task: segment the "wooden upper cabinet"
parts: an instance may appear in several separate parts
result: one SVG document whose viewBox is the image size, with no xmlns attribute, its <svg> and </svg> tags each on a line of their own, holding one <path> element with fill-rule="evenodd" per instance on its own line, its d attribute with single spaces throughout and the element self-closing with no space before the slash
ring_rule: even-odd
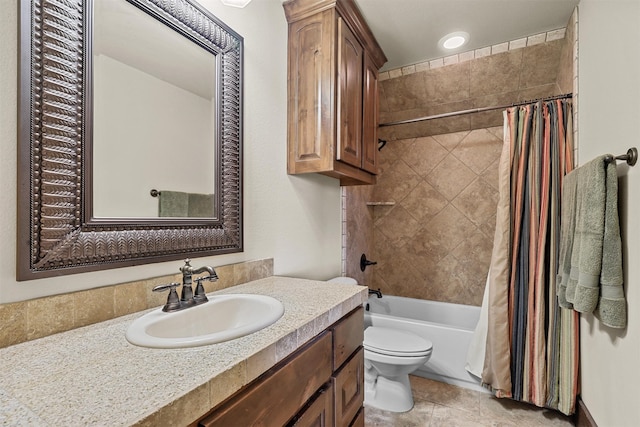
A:
<svg viewBox="0 0 640 427">
<path fill-rule="evenodd" d="M 377 171 L 378 70 L 387 60 L 353 0 L 288 0 L 283 4 L 289 25 L 288 54 L 288 173 L 295 174 L 317 172 L 340 179 L 342 185 L 374 184 Z"/>
<path fill-rule="evenodd" d="M 334 41 L 333 28 L 334 13 L 329 10 L 292 23 L 289 27 L 288 82 L 288 141 L 290 142 L 288 156 L 288 172 L 291 174 L 313 172 L 331 168 L 334 154 L 332 136 L 323 130 L 333 126 L 333 101 L 331 97 L 333 82 L 332 70 L 334 69 L 333 46 Z"/>
<path fill-rule="evenodd" d="M 363 105 L 363 139 L 362 168 L 367 171 L 373 173 L 377 173 L 378 164 L 377 159 L 378 135 L 377 137 L 379 100 L 378 93 L 378 69 L 368 55 L 365 55 L 364 60 Z"/>
<path fill-rule="evenodd" d="M 337 115 L 339 122 L 337 137 L 338 148 L 337 153 L 337 159 L 359 168 L 362 166 L 362 108 L 363 48 L 342 18 L 338 18 L 338 66 Z"/>
</svg>

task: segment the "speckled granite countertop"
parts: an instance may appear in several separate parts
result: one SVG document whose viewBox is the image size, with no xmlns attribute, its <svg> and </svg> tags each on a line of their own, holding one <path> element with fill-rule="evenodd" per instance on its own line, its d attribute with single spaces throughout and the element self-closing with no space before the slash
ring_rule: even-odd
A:
<svg viewBox="0 0 640 427">
<path fill-rule="evenodd" d="M 0 350 L 3 367 L 0 377 L 0 424 L 16 426 L 81 426 L 184 425 L 194 421 L 214 406 L 251 381 L 366 300 L 367 295 L 365 287 L 274 276 L 223 290 L 215 293 L 253 293 L 273 296 L 284 303 L 285 312 L 282 318 L 272 325 L 254 334 L 227 342 L 194 348 L 165 350 L 138 347 L 126 341 L 125 332 L 132 321 L 144 313 L 138 313 L 9 347 Z"/>
</svg>

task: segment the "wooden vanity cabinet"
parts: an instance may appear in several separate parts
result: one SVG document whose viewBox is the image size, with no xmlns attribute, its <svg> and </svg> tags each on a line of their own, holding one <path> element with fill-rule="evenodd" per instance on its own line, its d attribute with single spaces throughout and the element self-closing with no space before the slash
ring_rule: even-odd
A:
<svg viewBox="0 0 640 427">
<path fill-rule="evenodd" d="M 377 171 L 378 81 L 378 69 L 386 62 L 386 58 L 353 0 L 289 0 L 283 4 L 289 25 L 288 42 L 288 174 L 295 174 L 317 172 L 340 179 L 342 185 L 375 184 Z"/>
<path fill-rule="evenodd" d="M 364 377 L 363 339 L 364 325 L 363 307 L 358 307 L 224 402 L 219 405 L 197 422 L 197 426 L 208 427 L 254 426 L 277 427 L 287 426 L 306 427 L 346 427 L 363 425 Z"/>
</svg>

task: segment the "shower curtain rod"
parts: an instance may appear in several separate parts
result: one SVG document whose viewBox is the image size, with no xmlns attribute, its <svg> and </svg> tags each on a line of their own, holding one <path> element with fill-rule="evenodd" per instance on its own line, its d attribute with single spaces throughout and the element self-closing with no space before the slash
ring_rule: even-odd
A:
<svg viewBox="0 0 640 427">
<path fill-rule="evenodd" d="M 446 113 L 439 114 L 421 117 L 420 118 L 397 121 L 379 124 L 379 127 L 384 127 L 417 122 L 428 120 L 444 118 L 461 115 L 502 109 L 524 105 L 541 101 L 550 101 L 558 99 L 572 98 L 572 93 L 566 93 L 568 94 L 559 95 L 546 98 L 542 98 L 515 103 L 505 105 L 488 107 L 483 107 Z"/>
</svg>

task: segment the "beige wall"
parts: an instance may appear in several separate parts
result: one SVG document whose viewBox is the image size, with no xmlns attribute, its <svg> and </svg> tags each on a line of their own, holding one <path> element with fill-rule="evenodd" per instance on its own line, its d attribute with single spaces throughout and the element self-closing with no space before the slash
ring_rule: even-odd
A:
<svg viewBox="0 0 640 427">
<path fill-rule="evenodd" d="M 631 146 L 640 146 L 639 114 L 640 86 L 640 58 L 637 44 L 640 39 L 640 3 L 636 0 L 582 0 L 579 5 L 579 95 L 580 163 L 584 163 L 603 153 L 623 154 Z M 640 390 L 640 371 L 637 366 L 640 355 L 640 206 L 640 164 L 630 168 L 619 161 L 619 201 L 624 258 L 624 288 L 628 306 L 628 324 L 625 330 L 616 330 L 603 326 L 593 315 L 582 315 L 581 320 L 581 383 L 583 400 L 598 425 L 603 427 L 612 426 L 621 427 L 638 425 L 640 418 L 639 394 Z"/>
<path fill-rule="evenodd" d="M 286 51 L 287 27 L 281 3 L 277 0 L 252 1 L 244 10 L 223 6 L 219 0 L 199 0 L 201 4 L 243 36 L 245 41 L 244 72 L 244 196 L 245 252 L 194 260 L 193 265 L 209 264 L 216 266 L 256 259 L 274 258 L 274 274 L 320 279 L 339 275 L 341 266 L 340 188 L 337 180 L 317 175 L 291 176 L 286 175 Z M 0 303 L 23 300 L 176 273 L 181 264 L 177 261 L 23 282 L 15 281 L 16 209 L 16 175 L 17 1 L 3 1 L 0 18 L 0 175 Z"/>
</svg>

